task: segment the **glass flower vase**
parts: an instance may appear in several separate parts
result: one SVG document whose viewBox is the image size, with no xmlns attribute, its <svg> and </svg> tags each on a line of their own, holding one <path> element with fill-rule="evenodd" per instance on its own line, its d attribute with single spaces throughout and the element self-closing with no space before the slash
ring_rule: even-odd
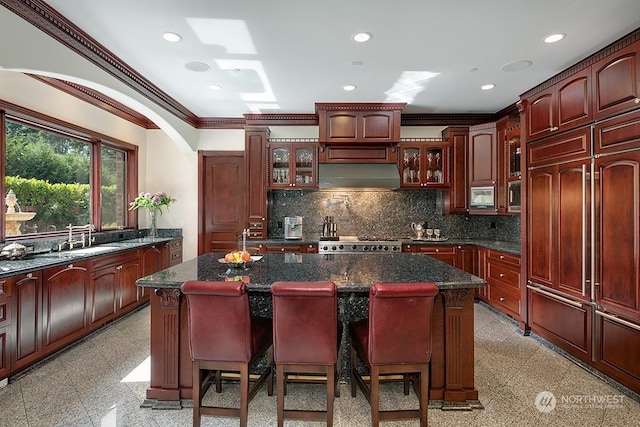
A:
<svg viewBox="0 0 640 427">
<path fill-rule="evenodd" d="M 149 223 L 149 235 L 147 236 L 154 238 L 158 237 L 157 220 L 158 213 L 159 211 L 158 209 L 150 208 L 149 211 L 150 222 Z"/>
</svg>

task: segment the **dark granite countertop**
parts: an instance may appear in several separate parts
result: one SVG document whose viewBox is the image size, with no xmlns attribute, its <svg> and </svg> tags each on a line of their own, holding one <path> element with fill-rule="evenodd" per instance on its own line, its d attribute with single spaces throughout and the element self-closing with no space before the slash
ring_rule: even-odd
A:
<svg viewBox="0 0 640 427">
<path fill-rule="evenodd" d="M 65 264 L 73 261 L 75 262 L 103 255 L 114 254 L 121 252 L 155 244 L 164 243 L 173 240 L 175 237 L 162 237 L 154 238 L 144 237 L 101 244 L 84 248 L 80 248 L 58 252 L 50 252 L 31 255 L 25 259 L 19 260 L 4 260 L 0 261 L 0 278 Z"/>
<path fill-rule="evenodd" d="M 136 283 L 140 286 L 159 288 L 179 288 L 186 280 L 198 280 L 217 281 L 232 278 L 245 281 L 251 290 L 268 292 L 272 283 L 278 281 L 318 281 L 329 280 L 335 282 L 340 292 L 368 292 L 370 285 L 376 281 L 391 282 L 414 282 L 425 281 L 434 282 L 441 289 L 452 289 L 475 288 L 485 286 L 486 282 L 480 278 L 453 267 L 424 254 L 399 253 L 387 254 L 334 254 L 330 255 L 316 254 L 265 254 L 259 261 L 247 263 L 247 270 L 231 269 L 217 260 L 225 254 L 219 253 L 209 253 L 198 257 L 152 275 L 139 279 Z"/>
<path fill-rule="evenodd" d="M 511 254 L 520 255 L 520 242 L 494 240 L 467 238 L 449 238 L 445 240 L 439 241 L 415 240 L 409 237 L 404 238 L 397 238 L 404 244 L 431 245 L 450 245 L 454 246 L 461 245 L 473 245 L 485 248 L 503 251 Z M 304 238 L 295 240 L 276 237 L 262 240 L 247 240 L 247 246 L 254 246 L 257 244 L 285 244 L 298 245 L 319 244 L 319 238 L 311 236 L 302 236 Z"/>
</svg>

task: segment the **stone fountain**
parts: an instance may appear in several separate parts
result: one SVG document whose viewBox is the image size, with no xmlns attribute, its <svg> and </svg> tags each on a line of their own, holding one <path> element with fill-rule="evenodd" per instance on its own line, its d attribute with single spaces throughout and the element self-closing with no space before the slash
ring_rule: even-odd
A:
<svg viewBox="0 0 640 427">
<path fill-rule="evenodd" d="M 17 197 L 11 188 L 6 196 L 5 201 L 7 208 L 5 216 L 6 224 L 6 236 L 14 236 L 22 234 L 20 228 L 23 222 L 28 221 L 34 218 L 36 214 L 35 212 L 22 212 L 18 204 L 18 209 L 17 213 L 15 207 L 17 204 Z"/>
</svg>

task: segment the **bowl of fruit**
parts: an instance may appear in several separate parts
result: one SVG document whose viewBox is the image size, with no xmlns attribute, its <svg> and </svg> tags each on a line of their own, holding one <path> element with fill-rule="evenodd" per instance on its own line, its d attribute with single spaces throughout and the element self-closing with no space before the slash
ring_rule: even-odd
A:
<svg viewBox="0 0 640 427">
<path fill-rule="evenodd" d="M 233 251 L 226 254 L 224 258 L 219 258 L 218 262 L 228 265 L 231 268 L 242 269 L 246 269 L 246 263 L 251 261 L 251 257 L 249 252 L 241 251 Z"/>
</svg>

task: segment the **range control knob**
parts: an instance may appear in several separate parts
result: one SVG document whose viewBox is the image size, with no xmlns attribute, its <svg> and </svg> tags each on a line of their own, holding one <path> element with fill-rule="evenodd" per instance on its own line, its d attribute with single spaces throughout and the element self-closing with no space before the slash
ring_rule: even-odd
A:
<svg viewBox="0 0 640 427">
<path fill-rule="evenodd" d="M 388 251 L 389 247 L 388 249 L 388 246 L 384 246 L 381 248 L 385 251 Z"/>
<path fill-rule="evenodd" d="M 328 246 L 323 246 L 322 249 L 323 250 L 325 251 L 328 250 Z"/>
<path fill-rule="evenodd" d="M 372 251 L 376 251 L 377 249 L 377 248 L 374 244 L 371 248 Z"/>
<path fill-rule="evenodd" d="M 342 249 L 343 251 L 344 247 L 343 245 L 339 245 L 338 247 L 341 251 Z"/>
<path fill-rule="evenodd" d="M 334 251 L 337 249 L 336 246 L 332 246 L 331 250 L 332 249 Z"/>
<path fill-rule="evenodd" d="M 351 249 L 355 251 L 357 248 L 357 246 L 356 245 L 352 245 L 351 248 Z"/>
<path fill-rule="evenodd" d="M 366 251 L 370 250 L 369 249 L 369 247 L 367 246 L 363 246 L 363 250 Z"/>
</svg>

